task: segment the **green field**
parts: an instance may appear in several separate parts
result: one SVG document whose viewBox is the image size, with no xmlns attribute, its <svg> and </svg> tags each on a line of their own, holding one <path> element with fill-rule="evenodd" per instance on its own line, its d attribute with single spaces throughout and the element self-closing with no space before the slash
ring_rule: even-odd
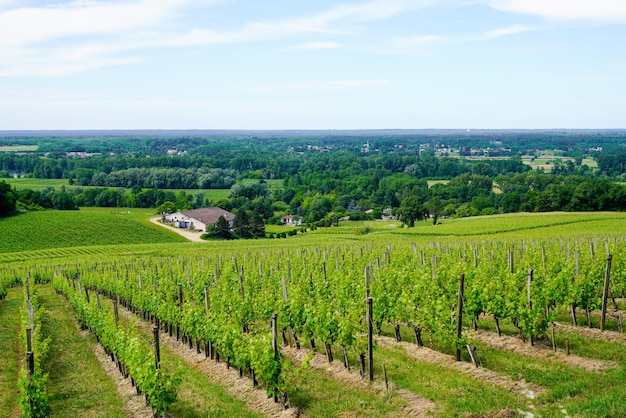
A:
<svg viewBox="0 0 626 418">
<path fill-rule="evenodd" d="M 0 240 L 0 252 L 17 252 L 31 250 L 39 250 L 98 245 L 182 242 L 187 241 L 175 233 L 149 223 L 146 218 L 154 214 L 149 210 L 121 209 L 84 208 L 77 211 L 45 211 L 21 213 L 7 218 L 0 218 L 0 229 L 2 233 Z"/>
<path fill-rule="evenodd" d="M 29 178 L 7 178 L 2 180 L 14 187 L 20 189 L 25 189 L 40 190 L 51 187 L 58 190 L 62 187 L 68 189 L 72 189 L 90 187 L 95 187 L 105 189 L 119 189 L 114 187 L 96 186 L 84 186 L 70 185 L 68 179 L 51 179 Z M 199 193 L 203 193 L 206 199 L 217 200 L 228 197 L 230 193 L 230 189 L 162 189 L 164 190 L 174 192 L 174 193 L 182 191 L 194 195 Z"/>
<path fill-rule="evenodd" d="M 57 189 L 63 187 L 68 188 L 83 188 L 88 187 L 111 188 L 116 189 L 115 187 L 95 186 L 84 186 L 70 185 L 68 179 L 44 179 L 31 177 L 15 178 L 10 178 L 1 179 L 14 187 L 25 189 L 39 190 L 51 187 Z M 161 189 L 174 192 L 184 191 L 189 194 L 203 193 L 207 199 L 217 200 L 228 197 L 230 193 L 230 189 Z M 282 186 L 283 180 L 279 179 L 265 180 L 271 190 Z M 243 182 L 256 182 L 259 180 L 252 180 L 244 179 Z"/>
<path fill-rule="evenodd" d="M 0 146 L 0 152 L 33 152 L 38 150 L 38 146 L 36 145 L 12 145 L 10 146 Z"/>
<path fill-rule="evenodd" d="M 532 155 L 526 155 L 522 156 L 522 162 L 534 169 L 542 168 L 545 172 L 550 172 L 552 167 L 556 161 L 563 163 L 570 161 L 574 162 L 574 158 L 555 155 L 554 152 L 547 151 L 543 151 L 540 155 L 536 156 Z M 598 168 L 597 161 L 592 158 L 585 158 L 582 162 L 583 165 L 587 165 L 591 169 Z"/>
<path fill-rule="evenodd" d="M 384 320 L 374 344 L 374 383 L 360 378 L 357 350 L 363 350 L 363 266 L 373 266 L 372 292 L 376 315 L 398 315 L 432 286 L 439 286 L 418 312 L 446 312 L 442 327 L 449 325 L 448 311 L 453 312 L 459 272 L 467 273 L 465 310 L 472 309 L 472 293 L 501 280 L 514 284 L 507 303 L 526 305 L 527 267 L 536 268 L 533 298 L 541 305 L 539 284 L 573 270 L 574 256 L 580 254 L 581 275 L 593 277 L 594 286 L 603 281 L 606 243 L 615 254 L 612 277 L 619 307 L 624 312 L 625 262 L 626 213 L 537 213 L 492 216 L 417 222 L 415 228 L 404 228 L 399 222 L 342 222 L 339 227 L 321 228 L 284 239 L 265 239 L 190 243 L 166 228 L 150 224 L 151 210 L 115 209 L 83 209 L 75 212 L 48 211 L 27 213 L 0 220 L 0 284 L 29 274 L 72 290 L 68 274 L 78 278 L 74 297 L 85 299 L 80 286 L 88 286 L 93 306 L 97 287 L 102 309 L 112 313 L 111 293 L 136 304 L 135 314 L 121 308 L 121 328 L 134 331 L 151 348 L 153 328 L 141 310 L 165 316 L 176 312 L 178 289 L 185 289 L 184 327 L 232 322 L 228 339 L 242 335 L 239 315 L 260 315 L 248 323 L 253 337 L 269 334 L 268 316 L 274 311 L 289 319 L 292 306 L 302 304 L 304 322 L 312 313 L 318 322 L 324 312 L 337 320 L 337 339 L 345 332 L 356 334 L 346 352 L 351 371 L 344 370 L 341 344 L 336 340 L 329 346 L 336 359 L 330 364 L 318 335 L 316 354 L 310 354 L 311 340 L 302 337 L 300 351 L 280 343 L 291 405 L 308 417 L 432 416 L 449 417 L 556 417 L 620 417 L 626 415 L 626 344 L 616 319 L 610 316 L 605 333 L 599 333 L 597 307 L 591 317 L 594 329 L 590 330 L 581 310 L 577 330 L 556 328 L 556 354 L 542 339 L 533 346 L 519 338 L 519 329 L 509 320 L 501 320 L 502 338 L 497 336 L 492 317 L 481 315 L 473 332 L 471 316 L 464 314 L 463 333 L 478 347 L 479 369 L 473 367 L 465 348 L 458 364 L 443 328 L 421 333 L 426 347 L 417 348 L 413 329 L 403 321 L 397 322 L 401 342 L 395 341 L 394 323 Z M 96 340 L 85 331 L 79 334 L 72 303 L 54 293 L 50 284 L 36 286 L 48 314 L 44 324 L 53 338 L 49 389 L 54 416 L 124 416 L 123 404 L 133 398 L 132 391 L 115 399 L 115 379 L 106 376 L 92 354 Z M 170 417 L 231 416 L 277 416 L 282 412 L 261 389 L 253 389 L 248 370 L 238 371 L 236 361 L 228 365 L 205 358 L 204 349 L 161 333 L 163 368 L 184 371 L 179 400 L 170 407 Z M 20 320 L 13 315 L 23 295 L 21 289 L 9 289 L 8 298 L 0 301 L 0 344 L 6 355 L 0 363 L 0 411 L 2 416 L 16 416 L 15 369 L 23 349 L 15 349 Z M 568 304 L 550 307 L 554 322 L 571 325 Z M 212 313 L 224 308 L 227 316 L 206 320 L 203 298 L 208 287 Z M 518 272 L 509 276 L 504 255 L 512 248 Z M 344 317 L 356 322 L 356 329 L 344 329 Z M 162 306 L 152 305 L 158 285 Z M 279 226 L 268 226 L 268 233 L 289 230 Z M 235 356 L 247 347 L 237 346 L 230 355 Z M 73 356 L 68 356 L 65 347 L 72 347 Z M 573 277 L 563 288 L 575 285 Z M 573 353 L 565 355 L 566 344 Z M 290 302 L 281 303 L 287 293 Z M 346 296 L 354 302 L 344 305 Z"/>
<path fill-rule="evenodd" d="M 70 186 L 67 179 L 42 179 L 36 178 L 27 177 L 23 178 L 7 178 L 2 180 L 16 188 L 36 190 L 40 190 L 51 187 L 56 189 L 60 189 L 61 187 L 72 188 L 76 186 Z"/>
</svg>

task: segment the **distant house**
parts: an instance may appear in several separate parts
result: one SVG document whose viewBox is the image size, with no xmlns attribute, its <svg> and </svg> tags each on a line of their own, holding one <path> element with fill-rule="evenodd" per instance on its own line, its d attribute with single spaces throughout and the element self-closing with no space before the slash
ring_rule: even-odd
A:
<svg viewBox="0 0 626 418">
<path fill-rule="evenodd" d="M 292 215 L 287 215 L 282 217 L 281 218 L 281 224 L 285 226 L 298 226 L 302 225 L 302 218 L 298 216 Z"/>
<path fill-rule="evenodd" d="M 382 215 L 381 219 L 384 221 L 393 221 L 397 220 L 397 217 L 392 214 L 392 208 L 386 208 L 382 210 Z"/>
<path fill-rule="evenodd" d="M 221 215 L 229 222 L 229 228 L 233 228 L 233 222 L 236 216 L 232 213 L 217 207 L 210 207 L 208 208 L 194 209 L 192 210 L 164 215 L 162 219 L 163 223 L 167 223 L 180 228 L 205 231 L 208 225 L 215 225 Z"/>
</svg>

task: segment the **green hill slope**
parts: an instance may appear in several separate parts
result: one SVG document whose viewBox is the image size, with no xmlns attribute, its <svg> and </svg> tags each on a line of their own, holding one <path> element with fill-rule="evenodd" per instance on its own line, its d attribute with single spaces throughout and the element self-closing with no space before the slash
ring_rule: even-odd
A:
<svg viewBox="0 0 626 418">
<path fill-rule="evenodd" d="M 82 209 L 78 211 L 48 211 L 21 213 L 7 218 L 0 218 L 0 253 L 56 248 L 99 245 L 187 242 L 187 240 L 171 231 L 151 224 L 146 220 L 148 213 L 142 213 L 137 210 L 117 209 Z"/>
</svg>

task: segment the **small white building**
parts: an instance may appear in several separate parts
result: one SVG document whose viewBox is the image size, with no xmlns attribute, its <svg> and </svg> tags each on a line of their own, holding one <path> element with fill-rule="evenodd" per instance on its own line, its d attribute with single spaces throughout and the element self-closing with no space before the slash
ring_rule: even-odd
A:
<svg viewBox="0 0 626 418">
<path fill-rule="evenodd" d="M 282 225 L 287 226 L 301 226 L 302 224 L 302 218 L 299 216 L 291 215 L 288 215 L 281 217 L 281 221 Z"/>
<path fill-rule="evenodd" d="M 194 209 L 189 211 L 179 212 L 164 215 L 162 219 L 163 223 L 167 223 L 180 228 L 195 230 L 206 231 L 207 226 L 216 224 L 220 216 L 223 216 L 229 224 L 229 228 L 233 229 L 233 223 L 236 216 L 232 213 L 217 207 L 210 207 L 208 208 Z"/>
</svg>

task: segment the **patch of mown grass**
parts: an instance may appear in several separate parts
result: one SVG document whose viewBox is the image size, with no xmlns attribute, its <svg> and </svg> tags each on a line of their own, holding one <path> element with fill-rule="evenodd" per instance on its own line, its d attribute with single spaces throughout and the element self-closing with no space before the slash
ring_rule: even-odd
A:
<svg viewBox="0 0 626 418">
<path fill-rule="evenodd" d="M 117 386 L 110 377 L 106 374 L 94 353 L 94 348 L 97 343 L 94 337 L 90 333 L 85 337 L 81 336 L 76 327 L 74 318 L 70 313 L 69 304 L 63 299 L 55 294 L 51 285 L 41 285 L 39 289 L 39 300 L 46 309 L 43 325 L 44 332 L 51 337 L 49 360 L 50 377 L 48 391 L 51 409 L 53 416 L 70 417 L 91 417 L 95 416 L 110 417 L 125 417 L 122 400 L 116 393 Z"/>
<path fill-rule="evenodd" d="M 20 308 L 22 291 L 21 288 L 13 288 L 8 290 L 7 296 L 5 300 L 0 301 L 0 416 L 5 417 L 15 417 L 19 416 L 17 403 L 18 393 L 19 353 L 18 349 L 20 325 Z"/>
<path fill-rule="evenodd" d="M 310 416 L 321 417 L 353 416 L 357 417 L 377 417 L 397 414 L 402 401 L 391 393 L 381 396 L 351 387 L 335 379 L 323 370 L 309 368 L 304 373 L 300 373 L 294 381 L 296 388 L 292 388 L 289 394 L 291 403 Z M 288 367 L 295 367 L 287 359 Z"/>
<path fill-rule="evenodd" d="M 377 348 L 375 354 L 375 372 L 377 376 L 382 376 L 383 372 L 380 364 L 384 363 L 390 380 L 400 387 L 406 389 L 435 402 L 437 405 L 436 416 L 454 416 L 478 414 L 488 414 L 507 409 L 514 409 L 522 407 L 524 403 L 522 398 L 511 393 L 507 390 L 474 379 L 464 374 L 437 364 L 421 363 L 410 358 L 406 353 L 403 347 L 394 347 L 390 348 Z"/>
<path fill-rule="evenodd" d="M 569 367 L 562 364 L 521 356 L 515 353 L 490 348 L 478 343 L 480 358 L 484 367 L 497 372 L 508 375 L 515 379 L 521 378 L 546 388 L 546 392 L 540 395 L 535 404 L 539 411 L 546 416 L 552 416 L 551 412 L 557 415 L 563 407 L 570 414 L 585 416 L 626 416 L 626 392 L 623 388 L 623 383 L 626 378 L 626 372 L 623 365 L 617 369 L 610 369 L 603 372 L 590 372 L 578 367 Z M 597 344 L 597 348 L 588 348 L 576 354 L 585 356 L 594 353 L 603 347 L 607 347 L 607 343 L 589 340 L 586 346 L 590 347 Z M 612 352 L 618 354 L 618 358 L 625 359 L 624 348 L 613 347 Z M 611 414 L 612 411 L 621 411 L 621 414 Z M 604 402 L 607 406 L 598 406 Z M 590 415 L 590 411 L 595 412 Z"/>
<path fill-rule="evenodd" d="M 136 211 L 119 209 L 99 210 L 82 209 L 78 211 L 46 211 L 22 213 L 12 216 L 0 219 L 0 228 L 3 232 L 0 241 L 0 252 L 15 252 L 53 248 L 99 245 L 156 243 L 175 242 L 187 242 L 186 239 L 173 232 L 155 225 L 151 225 L 145 220 L 147 216 Z"/>
</svg>

